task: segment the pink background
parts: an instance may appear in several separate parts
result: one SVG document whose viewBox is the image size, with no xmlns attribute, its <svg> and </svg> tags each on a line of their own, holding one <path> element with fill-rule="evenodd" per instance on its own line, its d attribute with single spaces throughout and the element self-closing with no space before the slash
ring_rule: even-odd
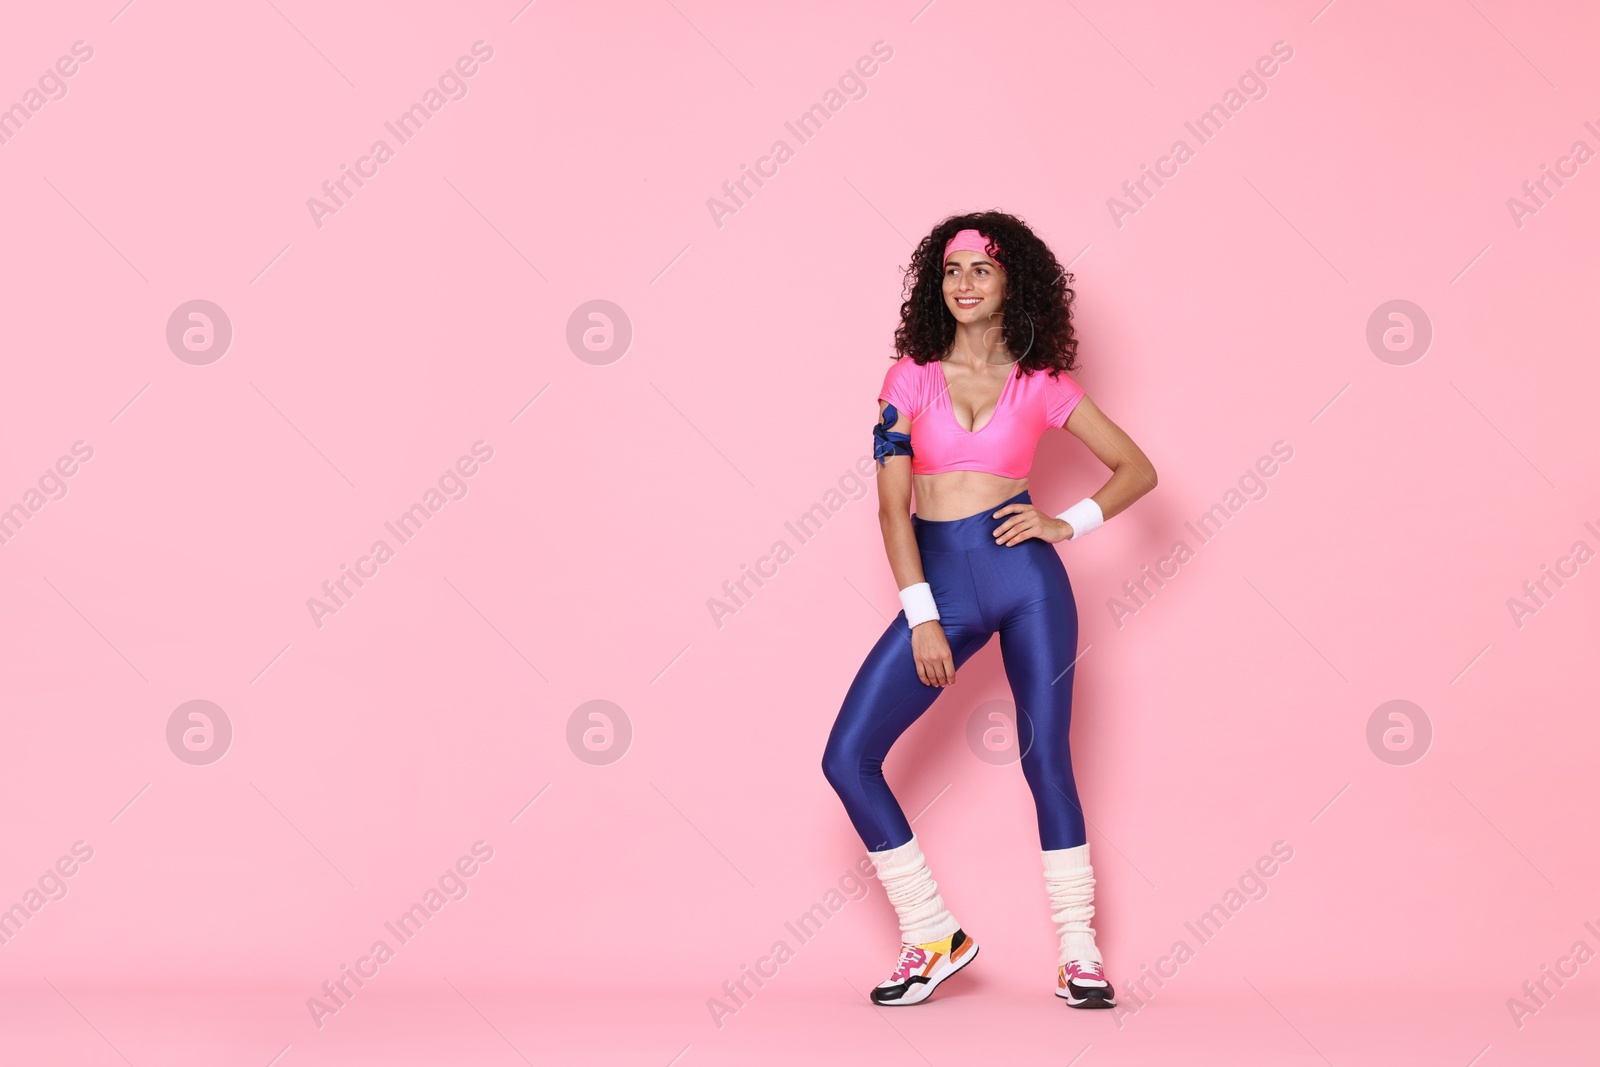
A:
<svg viewBox="0 0 1600 1067">
<path fill-rule="evenodd" d="M 5 635 L 2 906 L 18 901 L 80 839 L 94 854 L 0 951 L 0 1061 L 80 1064 L 616 1063 L 915 1062 L 1231 1063 L 1553 1063 L 1594 1045 L 1600 964 L 1592 961 L 1519 1027 L 1506 1003 L 1598 926 L 1593 702 L 1600 566 L 1592 561 L 1518 628 L 1506 601 L 1600 524 L 1592 321 L 1600 179 L 1592 161 L 1519 228 L 1506 202 L 1600 124 L 1593 7 L 1576 3 L 1116 4 L 710 3 L 396 5 L 116 1 L 19 7 L 0 36 L 0 104 L 17 100 L 80 39 L 94 54 L 0 149 L 7 212 L 0 506 L 11 507 L 80 439 L 94 454 L 0 549 Z M 993 207 L 1022 215 L 1076 272 L 1083 386 L 1157 464 L 1160 488 L 1084 542 L 1062 545 L 1083 628 L 1072 746 L 1097 870 L 1100 944 L 1124 994 L 1278 840 L 1295 855 L 1138 1013 L 1073 1012 L 1057 1001 L 1035 822 L 1019 768 L 982 763 L 964 741 L 974 708 L 1010 696 L 992 643 L 890 756 L 888 774 L 982 960 L 917 1013 L 882 1012 L 863 995 L 891 966 L 898 932 L 877 883 L 800 946 L 786 931 L 863 853 L 819 766 L 824 739 L 853 673 L 898 606 L 867 483 L 857 483 L 912 245 L 945 214 Z M 321 1029 L 305 1004 L 480 839 L 494 858 Z M 494 56 L 319 229 L 305 205 L 479 39 Z M 305 606 L 480 439 L 494 457 L 320 629 Z M 1142 611 L 1117 625 L 1108 604 L 1281 439 L 1294 455 Z M 1069 433 L 1042 442 L 1030 489 L 1053 512 L 1098 489 L 1107 473 Z M 191 766 L 165 740 L 173 709 L 198 698 L 222 707 L 234 732 L 223 759 Z M 213 300 L 233 324 L 231 347 L 207 366 L 179 360 L 164 335 L 176 307 Z M 1400 698 L 1423 709 L 1434 735 L 1421 760 L 1391 766 L 1367 745 L 1373 709 Z M 1421 306 L 1434 338 L 1407 366 L 1379 360 L 1365 338 L 1369 316 L 1396 298 Z M 568 718 L 591 699 L 620 706 L 632 729 L 623 759 L 594 766 L 568 747 Z M 1184 129 L 1278 41 L 1294 53 L 1209 144 Z M 808 144 L 784 129 L 880 40 L 894 52 Z M 589 363 L 568 344 L 568 319 L 596 298 L 621 309 L 632 344 Z M 1183 136 L 1197 152 L 1137 213 L 1115 224 L 1106 201 Z M 706 1002 L 783 937 L 796 956 L 719 1028 Z M 795 155 L 720 227 L 705 202 L 782 137 Z M 719 628 L 706 603 L 782 538 L 795 556 Z M 803 546 L 783 526 L 825 500 L 840 506 Z"/>
</svg>

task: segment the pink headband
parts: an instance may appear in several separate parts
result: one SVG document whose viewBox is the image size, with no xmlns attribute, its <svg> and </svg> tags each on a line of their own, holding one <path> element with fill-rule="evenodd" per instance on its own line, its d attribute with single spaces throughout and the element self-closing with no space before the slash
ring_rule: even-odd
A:
<svg viewBox="0 0 1600 1067">
<path fill-rule="evenodd" d="M 959 250 L 970 250 L 992 258 L 998 263 L 998 245 L 985 238 L 978 230 L 969 228 L 958 231 L 947 243 L 944 250 L 944 260 L 947 261 L 952 253 Z M 992 243 L 994 251 L 989 251 Z"/>
</svg>

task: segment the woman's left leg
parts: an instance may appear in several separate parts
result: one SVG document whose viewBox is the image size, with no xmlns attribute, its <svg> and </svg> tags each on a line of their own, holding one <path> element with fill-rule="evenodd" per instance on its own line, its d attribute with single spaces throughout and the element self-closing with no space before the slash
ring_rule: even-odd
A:
<svg viewBox="0 0 1600 1067">
<path fill-rule="evenodd" d="M 1022 769 L 1035 801 L 1042 850 L 1050 851 L 1085 845 L 1086 829 L 1071 764 L 1069 740 L 1075 659 L 1077 655 L 1078 615 L 1068 576 L 1053 546 L 1035 538 L 1010 546 L 996 546 L 995 553 L 1014 553 L 1010 558 L 999 557 L 1005 568 L 1004 583 L 1011 601 L 998 626 L 1003 662 L 1017 710 Z"/>
<path fill-rule="evenodd" d="M 1092 926 L 1094 881 L 1084 819 L 1072 768 L 1069 737 L 1078 630 L 1076 604 L 1064 565 L 1050 543 L 1030 538 L 1013 546 L 996 546 L 995 562 L 1011 600 L 998 626 L 1003 661 L 1016 705 L 1022 768 L 1035 802 L 1048 898 L 1059 939 L 1057 994 L 1074 1007 L 1113 1007 L 1113 989 L 1105 977 Z"/>
</svg>

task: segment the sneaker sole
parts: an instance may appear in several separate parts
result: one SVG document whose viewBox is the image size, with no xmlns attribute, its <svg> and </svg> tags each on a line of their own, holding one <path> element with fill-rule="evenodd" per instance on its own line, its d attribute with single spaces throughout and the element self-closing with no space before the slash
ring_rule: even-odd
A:
<svg viewBox="0 0 1600 1067">
<path fill-rule="evenodd" d="M 1063 990 L 1058 987 L 1055 991 L 1057 996 L 1067 1001 L 1070 1007 L 1094 1009 L 1099 1008 L 1110 1008 L 1115 1006 L 1115 1001 L 1108 986 L 1105 990 L 1099 990 L 1081 997 L 1074 997 L 1069 990 Z"/>
<path fill-rule="evenodd" d="M 920 983 L 904 997 L 898 1000 L 879 1003 L 873 1002 L 880 1007 L 911 1006 L 925 1002 L 944 981 L 964 968 L 978 955 L 980 947 L 974 943 L 971 951 L 965 955 L 961 961 L 955 964 L 941 975 L 924 983 Z"/>
</svg>

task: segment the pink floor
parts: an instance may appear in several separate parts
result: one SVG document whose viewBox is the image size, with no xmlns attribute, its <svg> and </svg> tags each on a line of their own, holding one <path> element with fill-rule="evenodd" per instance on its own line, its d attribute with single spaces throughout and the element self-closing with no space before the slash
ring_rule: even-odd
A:
<svg viewBox="0 0 1600 1067">
<path fill-rule="evenodd" d="M 1439 1065 L 1450 1067 L 1600 1063 L 1596 997 L 1573 985 L 1517 1031 L 1504 1008 L 1505 990 L 1471 989 L 1452 992 L 1382 988 L 1381 975 L 1371 976 L 1372 992 L 1258 989 L 1246 979 L 1164 990 L 1135 1016 L 1072 1010 L 1044 989 L 1026 999 L 975 974 L 959 990 L 954 982 L 925 1005 L 899 1010 L 874 1008 L 862 998 L 863 981 L 840 978 L 836 989 L 766 990 L 717 1030 L 699 994 L 634 995 L 629 976 L 619 973 L 616 994 L 510 995 L 440 976 L 437 992 L 370 990 L 317 1030 L 303 1006 L 305 990 L 138 991 L 41 986 L 39 990 L 11 990 L 0 1003 L 0 1062 L 7 1064 L 279 1067 L 438 1064 L 500 1065 L 570 1063 L 687 1067 L 712 1064 L 1048 1064 L 1083 1067 L 1105 1064 Z"/>
</svg>

